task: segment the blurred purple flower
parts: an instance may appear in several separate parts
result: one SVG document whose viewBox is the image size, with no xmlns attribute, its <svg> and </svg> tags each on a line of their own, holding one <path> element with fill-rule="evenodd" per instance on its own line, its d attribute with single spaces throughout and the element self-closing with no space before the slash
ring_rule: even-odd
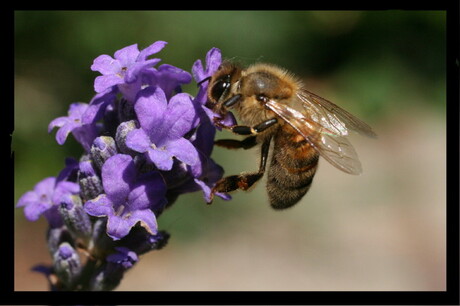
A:
<svg viewBox="0 0 460 306">
<path fill-rule="evenodd" d="M 79 185 L 75 183 L 66 181 L 57 181 L 55 177 L 48 177 L 36 184 L 33 190 L 27 192 L 18 200 L 17 207 L 24 207 L 24 213 L 27 220 L 32 221 L 37 221 L 41 215 L 44 215 L 47 219 L 51 227 L 53 228 L 61 226 L 63 221 L 58 210 L 59 205 L 63 202 L 72 202 L 71 196 L 79 193 Z"/>
<path fill-rule="evenodd" d="M 93 216 L 108 218 L 107 227 L 107 233 L 112 239 L 117 240 L 122 238 L 127 235 L 132 227 L 139 222 L 142 227 L 152 234 L 157 234 L 157 224 L 155 215 L 152 210 L 162 210 L 166 203 L 165 200 L 166 187 L 162 177 L 158 172 L 154 171 L 143 174 L 139 174 L 131 156 L 122 154 L 118 154 L 109 158 L 104 164 L 102 168 L 102 181 L 105 193 L 85 203 L 84 207 L 87 213 Z"/>
<path fill-rule="evenodd" d="M 140 124 L 140 128 L 135 129 L 127 134 L 126 143 L 127 147 L 137 152 L 145 153 L 149 161 L 155 164 L 158 169 L 166 171 L 171 170 L 173 163 L 173 157 L 189 165 L 193 166 L 197 165 L 200 161 L 197 150 L 190 141 L 182 136 L 190 131 L 196 120 L 198 120 L 191 98 L 188 94 L 182 93 L 176 95 L 168 102 L 162 89 L 158 87 L 147 87 L 140 92 L 135 105 L 135 111 Z"/>
<path fill-rule="evenodd" d="M 62 146 L 65 142 L 69 133 L 72 133 L 74 137 L 83 147 L 88 153 L 92 145 L 93 140 L 98 136 L 98 133 L 96 125 L 90 124 L 84 124 L 82 121 L 82 116 L 88 108 L 88 104 L 82 103 L 77 102 L 70 105 L 68 113 L 68 116 L 59 117 L 51 121 L 48 127 L 49 134 L 55 126 L 59 128 L 56 134 L 56 141 Z"/>
</svg>

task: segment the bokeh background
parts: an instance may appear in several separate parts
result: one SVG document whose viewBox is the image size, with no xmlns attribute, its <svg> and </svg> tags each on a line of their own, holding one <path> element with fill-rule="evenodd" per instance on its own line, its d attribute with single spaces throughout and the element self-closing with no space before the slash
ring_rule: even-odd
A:
<svg viewBox="0 0 460 306">
<path fill-rule="evenodd" d="M 147 254 L 125 277 L 117 290 L 397 290 L 446 290 L 446 65 L 446 14 L 442 11 L 388 11 L 264 11 L 113 11 L 109 12 L 75 11 L 15 11 L 15 61 L 14 132 L 13 136 L 15 200 L 45 177 L 58 175 L 67 156 L 80 157 L 81 147 L 70 137 L 64 146 L 59 146 L 47 131 L 48 123 L 54 118 L 65 115 L 71 102 L 89 102 L 93 94 L 93 80 L 98 74 L 90 70 L 93 59 L 101 54 L 110 54 L 127 45 L 138 43 L 141 49 L 158 40 L 169 41 L 168 46 L 158 54 L 162 61 L 190 71 L 194 60 L 203 59 L 211 47 L 221 48 L 224 57 L 248 64 L 263 61 L 274 63 L 292 71 L 303 79 L 308 89 L 336 103 L 369 123 L 379 135 L 377 140 L 351 136 L 364 168 L 362 176 L 349 176 L 321 160 L 312 188 L 299 204 L 285 211 L 274 211 L 269 207 L 263 181 L 251 191 L 234 193 L 232 202 L 217 200 L 210 207 L 205 204 L 200 193 L 185 195 L 159 218 L 159 227 L 171 233 L 170 243 L 163 250 Z M 42 219 L 34 223 L 25 220 L 22 209 L 15 209 L 15 290 L 47 290 L 45 278 L 29 269 L 35 264 L 52 262 L 45 243 L 46 222 Z M 256 169 L 258 165 L 258 151 L 232 151 L 216 148 L 212 157 L 230 174 Z M 191 84 L 183 89 L 195 95 L 197 85 Z M 234 137 L 222 131 L 217 138 Z"/>
</svg>

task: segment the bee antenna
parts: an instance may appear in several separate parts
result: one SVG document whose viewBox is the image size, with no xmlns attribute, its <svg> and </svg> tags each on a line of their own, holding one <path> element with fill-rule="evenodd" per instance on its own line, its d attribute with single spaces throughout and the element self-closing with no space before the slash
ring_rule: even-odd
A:
<svg viewBox="0 0 460 306">
<path fill-rule="evenodd" d="M 203 83 L 210 80 L 211 78 L 211 76 L 208 76 L 210 77 L 205 78 L 197 83 L 197 87 L 198 87 Z"/>
</svg>

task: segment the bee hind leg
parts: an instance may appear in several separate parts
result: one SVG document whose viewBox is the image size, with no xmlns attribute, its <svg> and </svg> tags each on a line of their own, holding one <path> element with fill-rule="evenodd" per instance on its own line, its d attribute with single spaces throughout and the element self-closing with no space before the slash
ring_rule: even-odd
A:
<svg viewBox="0 0 460 306">
<path fill-rule="evenodd" d="M 216 183 L 211 192 L 211 201 L 207 204 L 211 204 L 213 197 L 215 193 L 222 192 L 227 193 L 239 189 L 243 190 L 247 190 L 259 180 L 263 177 L 265 170 L 268 157 L 269 150 L 270 144 L 270 138 L 262 144 L 261 153 L 261 158 L 258 172 L 248 173 L 244 173 L 237 175 L 233 175 L 223 178 Z"/>
</svg>

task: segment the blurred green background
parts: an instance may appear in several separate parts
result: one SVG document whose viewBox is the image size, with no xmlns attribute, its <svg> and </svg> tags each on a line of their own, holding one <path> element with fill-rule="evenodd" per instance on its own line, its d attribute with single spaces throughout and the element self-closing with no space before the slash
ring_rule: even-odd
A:
<svg viewBox="0 0 460 306">
<path fill-rule="evenodd" d="M 312 188 L 300 203 L 289 210 L 276 213 L 268 205 L 263 181 L 250 192 L 237 192 L 231 202 L 216 200 L 210 207 L 205 204 L 200 193 L 182 196 L 176 204 L 159 218 L 159 227 L 172 233 L 169 245 L 163 250 L 145 255 L 137 266 L 128 273 L 120 286 L 122 290 L 445 290 L 445 204 L 446 14 L 442 11 L 385 11 L 106 11 L 15 11 L 15 86 L 13 147 L 15 167 L 15 200 L 45 177 L 58 175 L 67 156 L 80 157 L 81 147 L 70 137 L 62 147 L 54 139 L 55 131 L 47 134 L 47 126 L 52 119 L 66 114 L 70 102 L 88 102 L 94 94 L 93 81 L 98 74 L 90 70 L 93 59 L 102 54 L 113 55 L 114 51 L 137 42 L 141 49 L 160 39 L 170 43 L 158 55 L 163 61 L 189 71 L 195 60 L 204 58 L 209 48 L 220 47 L 225 58 L 234 59 L 246 64 L 263 61 L 285 67 L 303 79 L 308 89 L 336 103 L 369 123 L 379 135 L 378 140 L 351 137 L 365 170 L 361 176 L 350 176 L 340 172 L 322 160 Z M 21 209 L 16 209 L 15 262 L 15 290 L 47 290 L 43 276 L 30 272 L 30 266 L 51 261 L 45 242 L 46 221 L 26 222 Z M 257 169 L 258 151 L 227 151 L 216 147 L 212 157 L 230 174 Z M 189 84 L 184 90 L 196 94 L 196 84 Z M 234 137 L 222 131 L 217 138 Z"/>
</svg>

